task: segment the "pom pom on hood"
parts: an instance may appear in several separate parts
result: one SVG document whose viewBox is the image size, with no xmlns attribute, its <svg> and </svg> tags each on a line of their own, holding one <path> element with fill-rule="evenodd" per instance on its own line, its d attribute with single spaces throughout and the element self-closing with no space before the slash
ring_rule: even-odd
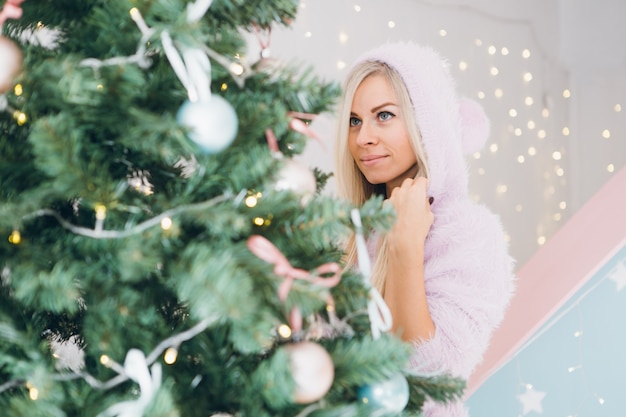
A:
<svg viewBox="0 0 626 417">
<path fill-rule="evenodd" d="M 467 170 L 464 155 L 478 151 L 486 142 L 489 132 L 489 122 L 482 107 L 473 100 L 459 97 L 456 92 L 456 85 L 450 74 L 447 62 L 435 51 L 431 48 L 408 42 L 385 44 L 366 53 L 356 60 L 355 65 L 368 61 L 380 61 L 395 69 L 404 81 L 413 105 L 415 116 L 425 149 L 430 178 L 429 183 L 429 193 L 437 200 L 459 196 L 467 196 Z"/>
</svg>

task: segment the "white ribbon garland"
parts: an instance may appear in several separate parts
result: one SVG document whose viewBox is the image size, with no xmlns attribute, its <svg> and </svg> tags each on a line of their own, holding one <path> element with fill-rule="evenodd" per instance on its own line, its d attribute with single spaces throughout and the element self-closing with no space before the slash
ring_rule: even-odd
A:
<svg viewBox="0 0 626 417">
<path fill-rule="evenodd" d="M 371 264 L 367 247 L 364 237 L 361 219 L 359 211 L 356 208 L 351 210 L 351 218 L 355 228 L 355 232 L 358 266 L 366 284 L 369 288 L 370 299 L 368 302 L 368 312 L 371 325 L 371 329 L 374 339 L 380 337 L 381 333 L 389 331 L 392 326 L 392 317 L 389 309 L 383 298 L 377 289 L 371 285 Z"/>
<path fill-rule="evenodd" d="M 145 410 L 152 401 L 161 384 L 162 376 L 162 369 L 160 363 L 156 363 L 150 368 L 148 368 L 148 362 L 143 352 L 137 349 L 131 349 L 128 352 L 124 362 L 123 373 L 129 378 L 138 384 L 140 389 L 140 395 L 136 400 L 132 400 L 121 402 L 110 407 L 106 410 L 96 417 L 133 417 L 142 416 Z"/>
</svg>

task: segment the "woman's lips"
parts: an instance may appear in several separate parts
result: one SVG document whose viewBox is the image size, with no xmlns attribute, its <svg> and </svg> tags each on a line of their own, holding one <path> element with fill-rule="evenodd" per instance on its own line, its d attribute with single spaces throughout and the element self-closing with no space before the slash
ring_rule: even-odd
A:
<svg viewBox="0 0 626 417">
<path fill-rule="evenodd" d="M 366 166 L 372 166 L 377 164 L 385 159 L 387 157 L 384 155 L 368 155 L 360 158 L 363 165 Z"/>
</svg>

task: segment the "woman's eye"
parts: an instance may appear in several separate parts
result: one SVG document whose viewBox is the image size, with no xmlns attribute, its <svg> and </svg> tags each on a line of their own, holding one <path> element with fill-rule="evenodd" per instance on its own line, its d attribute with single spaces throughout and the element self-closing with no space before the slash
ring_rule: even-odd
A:
<svg viewBox="0 0 626 417">
<path fill-rule="evenodd" d="M 353 127 L 358 125 L 362 122 L 356 117 L 350 117 L 349 122 L 350 126 Z"/>
<path fill-rule="evenodd" d="M 378 113 L 377 118 L 382 121 L 386 121 L 392 119 L 394 116 L 394 114 L 390 112 L 386 111 L 381 111 L 383 112 Z"/>
</svg>

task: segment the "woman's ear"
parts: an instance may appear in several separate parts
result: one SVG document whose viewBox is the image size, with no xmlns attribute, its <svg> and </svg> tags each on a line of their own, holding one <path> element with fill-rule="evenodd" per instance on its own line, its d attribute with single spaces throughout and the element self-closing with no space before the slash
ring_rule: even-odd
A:
<svg viewBox="0 0 626 417">
<path fill-rule="evenodd" d="M 459 114 L 461 130 L 462 149 L 464 154 L 468 155 L 478 151 L 483 148 L 489 135 L 490 129 L 490 123 L 482 106 L 477 102 L 471 99 L 464 97 L 460 99 L 459 108 Z"/>
</svg>

